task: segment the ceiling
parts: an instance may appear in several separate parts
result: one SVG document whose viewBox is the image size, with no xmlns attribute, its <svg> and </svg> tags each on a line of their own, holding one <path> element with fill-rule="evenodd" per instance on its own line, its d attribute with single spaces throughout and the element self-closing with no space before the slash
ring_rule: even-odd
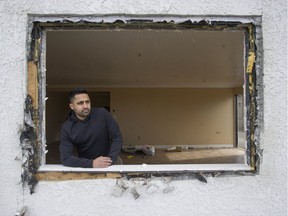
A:
<svg viewBox="0 0 288 216">
<path fill-rule="evenodd" d="M 47 89 L 58 89 L 73 88 L 79 86 L 90 88 L 139 87 L 235 87 L 243 86 L 244 66 L 244 33 L 240 31 L 179 30 L 150 30 L 146 29 L 142 30 L 137 29 L 133 30 L 79 30 L 73 31 L 61 30 L 47 31 L 46 60 Z"/>
</svg>

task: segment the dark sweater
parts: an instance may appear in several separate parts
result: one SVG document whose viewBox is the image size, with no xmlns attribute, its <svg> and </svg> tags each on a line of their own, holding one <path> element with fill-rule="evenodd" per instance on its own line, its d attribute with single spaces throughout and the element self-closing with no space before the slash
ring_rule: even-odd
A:
<svg viewBox="0 0 288 216">
<path fill-rule="evenodd" d="M 106 109 L 102 108 L 94 108 L 86 119 L 82 121 L 78 119 L 72 110 L 68 119 L 62 126 L 60 144 L 60 148 L 61 160 L 64 166 L 76 167 L 91 168 L 93 164 L 93 160 L 100 156 L 107 156 L 111 158 L 113 162 L 112 164 L 115 164 L 118 158 L 118 156 L 121 150 L 122 142 L 122 136 L 118 125 L 114 119 Z M 78 153 L 78 157 L 73 155 L 73 150 L 75 146 Z"/>
</svg>

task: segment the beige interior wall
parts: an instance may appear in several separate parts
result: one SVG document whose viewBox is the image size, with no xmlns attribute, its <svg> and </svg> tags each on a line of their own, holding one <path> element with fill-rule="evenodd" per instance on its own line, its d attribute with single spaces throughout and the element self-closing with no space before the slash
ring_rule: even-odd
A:
<svg viewBox="0 0 288 216">
<path fill-rule="evenodd" d="M 234 138 L 233 97 L 234 93 L 234 89 L 208 89 L 204 88 L 200 89 L 177 89 L 173 88 L 167 89 L 160 88 L 156 89 L 151 88 L 147 89 L 139 88 L 133 89 L 111 89 L 111 112 L 117 120 L 121 128 L 124 138 L 124 144 L 143 145 L 199 145 L 204 144 L 208 145 L 219 144 L 234 144 Z"/>
<path fill-rule="evenodd" d="M 234 93 L 235 95 L 242 94 L 243 94 L 243 90 L 244 92 L 243 87 L 244 86 L 239 86 L 241 87 L 235 87 L 234 89 Z"/>
</svg>

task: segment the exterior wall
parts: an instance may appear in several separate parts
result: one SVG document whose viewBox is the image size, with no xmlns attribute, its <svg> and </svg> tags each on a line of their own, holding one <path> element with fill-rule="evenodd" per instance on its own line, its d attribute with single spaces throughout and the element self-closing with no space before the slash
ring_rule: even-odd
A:
<svg viewBox="0 0 288 216">
<path fill-rule="evenodd" d="M 232 0 L 200 1 L 192 0 L 174 1 L 170 0 L 154 1 L 150 0 L 140 1 L 121 1 L 111 0 L 103 1 L 81 0 L 74 3 L 66 0 L 61 1 L 4 0 L 0 2 L 0 101 L 0 120 L 1 124 L 0 143 L 0 154 L 1 158 L 0 171 L 1 175 L 0 186 L 0 215 L 13 215 L 25 205 L 27 209 L 25 215 L 35 216 L 68 215 L 152 215 L 287 215 L 287 3 L 283 0 L 230 1 Z M 51 182 L 42 181 L 37 185 L 35 194 L 30 195 L 27 186 L 22 189 L 21 178 L 21 161 L 17 160 L 17 156 L 21 158 L 21 150 L 19 146 L 19 129 L 23 122 L 23 104 L 26 94 L 27 18 L 27 14 L 117 14 L 198 15 L 243 16 L 262 15 L 263 21 L 264 69 L 264 124 L 262 140 L 264 155 L 259 175 L 255 176 L 235 177 L 229 176 L 218 178 L 209 176 L 207 184 L 194 180 L 171 181 L 170 185 L 176 188 L 169 193 L 163 193 L 159 191 L 166 183 L 157 179 L 151 180 L 158 185 L 159 190 L 151 194 L 146 191 L 136 201 L 129 192 L 120 197 L 111 196 L 111 191 L 116 181 L 112 179 L 92 180 L 57 181 Z"/>
</svg>

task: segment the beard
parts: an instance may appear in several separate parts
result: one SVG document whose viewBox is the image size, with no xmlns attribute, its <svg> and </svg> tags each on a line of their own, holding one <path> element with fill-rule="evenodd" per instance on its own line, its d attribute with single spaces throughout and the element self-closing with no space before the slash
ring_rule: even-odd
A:
<svg viewBox="0 0 288 216">
<path fill-rule="evenodd" d="M 77 116 L 84 119 L 88 116 L 89 116 L 90 112 L 90 109 L 86 108 L 88 109 L 84 109 L 77 112 L 75 109 L 74 111 L 76 115 Z"/>
<path fill-rule="evenodd" d="M 81 111 L 81 116 L 86 117 L 90 114 L 90 109 L 85 109 Z"/>
</svg>

